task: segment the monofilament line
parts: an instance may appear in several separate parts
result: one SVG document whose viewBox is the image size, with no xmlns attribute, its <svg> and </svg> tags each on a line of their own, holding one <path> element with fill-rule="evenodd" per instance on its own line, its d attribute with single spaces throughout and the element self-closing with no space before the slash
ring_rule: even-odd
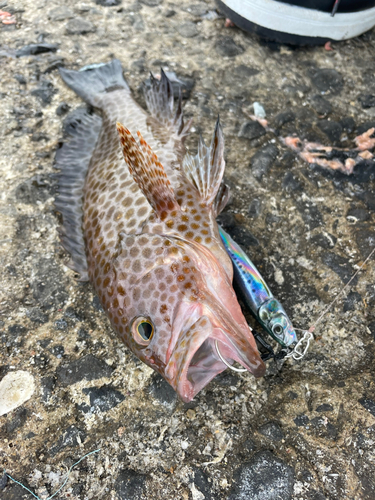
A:
<svg viewBox="0 0 375 500">
<path fill-rule="evenodd" d="M 287 358 L 292 357 L 296 360 L 300 360 L 304 357 L 308 350 L 311 341 L 313 337 L 313 333 L 317 325 L 321 322 L 324 317 L 337 301 L 340 297 L 350 285 L 354 279 L 361 271 L 366 264 L 370 259 L 375 252 L 375 246 L 368 256 L 359 268 L 336 296 L 331 303 L 328 304 L 314 323 L 308 330 L 295 328 L 296 331 L 301 331 L 305 334 L 299 341 L 292 351 L 285 356 Z M 299 351 L 304 342 L 306 343 L 303 352 Z"/>
<path fill-rule="evenodd" d="M 88 453 L 70 467 L 66 476 L 65 480 L 58 490 L 45 500 L 49 500 L 56 496 L 66 484 L 69 478 L 71 472 L 73 468 L 90 455 L 96 453 L 100 451 L 100 449 L 98 449 Z M 19 485 L 27 491 L 37 499 L 38 500 L 42 500 L 28 488 L 8 474 L 4 468 L 4 474 L 11 479 L 11 480 Z"/>
<path fill-rule="evenodd" d="M 354 279 L 361 271 L 366 264 L 370 259 L 374 253 L 375 251 L 375 247 L 374 247 L 368 256 L 359 268 L 350 279 L 343 288 L 336 296 L 333 301 L 329 304 L 327 306 L 320 315 L 313 325 L 309 328 L 308 332 L 313 332 L 318 324 L 322 321 L 323 318 L 333 306 L 339 298 L 349 286 L 350 284 Z"/>
</svg>

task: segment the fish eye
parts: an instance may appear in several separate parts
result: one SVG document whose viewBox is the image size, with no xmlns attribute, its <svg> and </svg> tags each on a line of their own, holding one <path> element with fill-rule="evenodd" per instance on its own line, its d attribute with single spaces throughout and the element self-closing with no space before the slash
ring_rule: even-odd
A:
<svg viewBox="0 0 375 500">
<path fill-rule="evenodd" d="M 284 329 L 283 328 L 280 324 L 277 324 L 272 327 L 273 334 L 274 333 L 276 335 L 280 335 L 282 334 Z"/>
<path fill-rule="evenodd" d="M 142 321 L 137 327 L 137 331 L 138 333 L 142 338 L 143 339 L 147 341 L 151 340 L 151 339 L 153 335 L 153 330 L 154 330 L 153 326 L 150 322 L 146 321 Z"/>
<path fill-rule="evenodd" d="M 154 326 L 152 322 L 148 318 L 144 317 L 138 317 L 133 321 L 132 326 L 132 334 L 135 341 L 140 345 L 147 346 L 150 342 L 153 336 L 154 332 Z"/>
</svg>

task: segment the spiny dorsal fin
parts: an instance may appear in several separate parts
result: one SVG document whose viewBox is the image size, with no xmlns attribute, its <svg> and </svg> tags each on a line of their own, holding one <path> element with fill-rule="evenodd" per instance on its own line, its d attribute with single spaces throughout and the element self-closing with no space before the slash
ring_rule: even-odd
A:
<svg viewBox="0 0 375 500">
<path fill-rule="evenodd" d="M 124 158 L 131 174 L 152 207 L 162 220 L 166 217 L 168 212 L 181 209 L 177 202 L 169 180 L 162 165 L 155 154 L 138 131 L 139 145 L 128 129 L 117 121 L 117 128 L 120 138 Z"/>
<path fill-rule="evenodd" d="M 220 187 L 225 169 L 224 152 L 224 139 L 222 130 L 218 117 L 210 147 L 206 146 L 202 137 L 200 137 L 198 148 L 198 153 L 194 157 L 188 154 L 184 158 L 182 167 L 185 174 L 188 178 L 199 191 L 204 201 L 209 205 L 213 203 Z"/>
<path fill-rule="evenodd" d="M 216 218 L 221 212 L 222 212 L 229 201 L 231 196 L 230 190 L 229 186 L 222 182 L 219 189 L 215 199 L 213 203 L 213 210 Z"/>
<path fill-rule="evenodd" d="M 145 87 L 144 92 L 146 103 L 152 117 L 156 119 L 162 127 L 170 128 L 182 139 L 187 133 L 191 124 L 191 120 L 185 125 L 182 110 L 182 100 L 181 91 L 179 91 L 179 97 L 176 111 L 174 108 L 174 97 L 172 85 L 170 81 L 163 70 L 161 68 L 161 76 L 160 80 L 155 78 L 152 74 L 150 76 L 151 84 L 150 88 Z"/>
</svg>

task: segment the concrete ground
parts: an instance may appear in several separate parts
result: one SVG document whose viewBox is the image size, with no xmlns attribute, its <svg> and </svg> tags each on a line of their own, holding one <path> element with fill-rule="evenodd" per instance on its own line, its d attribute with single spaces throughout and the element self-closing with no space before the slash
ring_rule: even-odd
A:
<svg viewBox="0 0 375 500">
<path fill-rule="evenodd" d="M 195 149 L 199 133 L 209 139 L 219 112 L 226 139 L 226 179 L 234 195 L 221 220 L 225 228 L 249 253 L 298 328 L 308 328 L 338 293 L 375 245 L 375 164 L 369 159 L 358 164 L 350 176 L 308 164 L 283 144 L 281 138 L 291 135 L 332 146 L 354 148 L 353 138 L 375 124 L 375 32 L 325 48 L 296 48 L 265 42 L 236 28 L 227 28 L 211 0 L 191 3 L 185 0 L 90 1 L 0 0 L 0 9 L 15 15 L 16 24 L 0 25 L 0 216 L 0 329 L 0 378 L 20 370 L 34 376 L 35 392 L 24 404 L 0 417 L 0 466 L 44 500 L 61 486 L 68 468 L 89 452 L 100 448 L 73 468 L 68 483 L 54 499 L 193 499 L 312 500 L 335 499 L 371 500 L 375 499 L 375 378 L 374 371 L 375 315 L 374 258 L 368 262 L 346 295 L 339 299 L 315 330 L 315 338 L 304 361 L 287 361 L 280 367 L 269 361 L 266 377 L 257 381 L 249 374 L 222 373 L 189 404 L 182 404 L 163 380 L 135 358 L 115 336 L 90 286 L 77 282 L 57 237 L 58 218 L 53 205 L 56 183 L 53 166 L 55 152 L 69 126 L 69 113 L 83 103 L 61 82 L 57 67 L 77 68 L 119 57 L 136 99 L 142 104 L 141 83 L 161 67 L 175 73 L 184 83 L 185 113 L 195 118 L 189 146 Z M 4 476 L 0 481 L 0 497 L 5 500 L 33 498 L 30 494 Z M 250 119 L 255 101 L 265 108 L 268 130 Z M 51 44 L 47 52 L 32 54 L 26 46 L 37 43 Z"/>
</svg>

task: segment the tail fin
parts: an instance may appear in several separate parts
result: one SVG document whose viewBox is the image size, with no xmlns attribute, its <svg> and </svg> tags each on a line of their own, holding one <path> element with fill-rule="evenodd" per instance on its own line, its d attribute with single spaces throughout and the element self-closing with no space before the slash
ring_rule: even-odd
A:
<svg viewBox="0 0 375 500">
<path fill-rule="evenodd" d="M 108 63 L 98 64 L 87 66 L 78 71 L 59 68 L 60 74 L 65 83 L 81 97 L 84 101 L 93 106 L 100 107 L 100 96 L 109 92 L 123 88 L 128 90 L 129 88 L 123 76 L 123 72 L 121 64 L 117 58 Z"/>
</svg>

